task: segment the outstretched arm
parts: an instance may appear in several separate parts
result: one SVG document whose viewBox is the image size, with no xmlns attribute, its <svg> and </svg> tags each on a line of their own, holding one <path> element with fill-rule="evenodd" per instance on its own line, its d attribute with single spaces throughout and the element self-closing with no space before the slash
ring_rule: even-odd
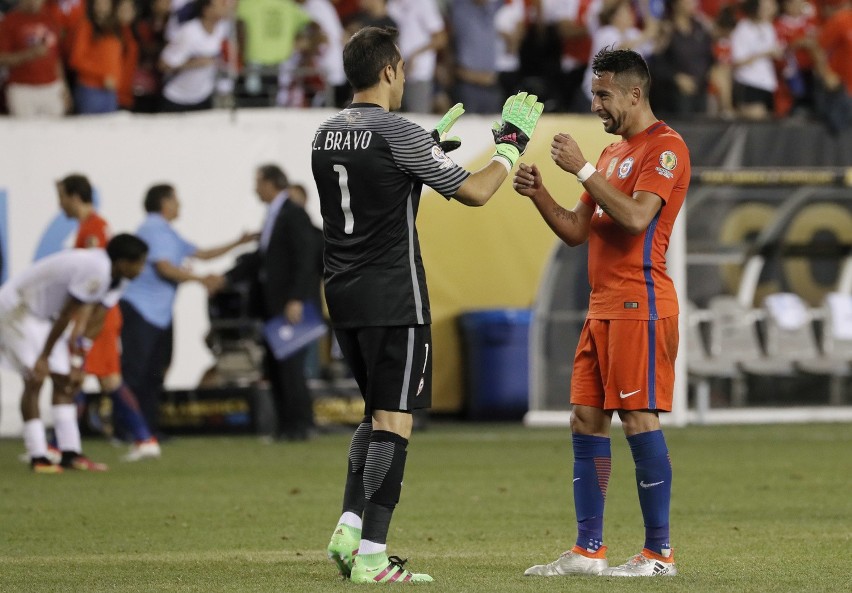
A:
<svg viewBox="0 0 852 593">
<path fill-rule="evenodd" d="M 453 197 L 467 206 L 483 206 L 497 190 L 508 175 L 517 160 L 524 151 L 533 134 L 543 110 L 543 104 L 537 100 L 537 96 L 521 92 L 508 98 L 503 106 L 501 122 L 495 122 L 492 129 L 495 145 L 495 152 L 490 163 L 467 178 Z"/>
<path fill-rule="evenodd" d="M 161 260 L 154 263 L 154 267 L 158 275 L 163 278 L 174 283 L 178 284 L 189 281 L 193 281 L 201 283 L 210 294 L 214 293 L 221 289 L 224 283 L 224 277 L 215 274 L 199 275 L 194 273 L 191 268 L 187 268 L 179 267 L 166 260 Z"/>
<path fill-rule="evenodd" d="M 477 207 L 482 206 L 494 195 L 508 175 L 508 171 L 504 165 L 493 160 L 489 164 L 472 174 L 462 183 L 454 197 L 458 201 L 467 206 Z"/>
<path fill-rule="evenodd" d="M 255 233 L 244 233 L 235 240 L 220 246 L 206 249 L 200 249 L 195 252 L 192 257 L 203 260 L 213 259 L 222 255 L 241 245 L 257 240 L 259 234 Z"/>
</svg>

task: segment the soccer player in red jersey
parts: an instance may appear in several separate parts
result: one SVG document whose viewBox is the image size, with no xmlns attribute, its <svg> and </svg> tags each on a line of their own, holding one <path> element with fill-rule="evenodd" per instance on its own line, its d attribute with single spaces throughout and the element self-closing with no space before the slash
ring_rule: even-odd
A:
<svg viewBox="0 0 852 593">
<path fill-rule="evenodd" d="M 153 437 L 141 413 L 137 399 L 124 382 L 121 370 L 119 345 L 122 320 L 119 306 L 107 308 L 99 307 L 95 312 L 86 331 L 87 338 L 80 346 L 85 357 L 84 371 L 97 377 L 103 393 L 109 394 L 113 404 L 113 425 L 128 431 L 133 440 L 133 445 L 125 460 L 130 461 L 160 457 L 161 451 L 157 439 Z M 95 211 L 91 184 L 85 176 L 72 173 L 56 183 L 60 207 L 67 217 L 79 220 L 78 232 L 74 248 L 105 248 L 110 234 L 108 223 Z"/>
<path fill-rule="evenodd" d="M 659 413 L 671 411 L 674 382 L 674 366 L 678 345 L 678 303 L 673 282 L 666 272 L 665 259 L 672 227 L 685 198 L 690 178 L 690 157 L 685 143 L 675 131 L 654 116 L 649 103 L 650 77 L 645 60 L 634 51 L 604 48 L 593 61 L 592 111 L 601 118 L 606 132 L 623 137 L 605 149 L 594 166 L 587 162 L 574 138 L 566 133 L 556 134 L 551 145 L 551 157 L 560 168 L 576 177 L 585 190 L 576 206 L 569 211 L 555 203 L 535 165 L 521 164 L 512 184 L 517 192 L 529 198 L 556 235 L 571 247 L 589 242 L 589 277 L 591 289 L 589 310 L 575 355 L 571 387 L 574 476 L 573 485 L 578 534 L 576 545 L 552 563 L 530 567 L 526 575 L 602 574 L 609 576 L 657 576 L 677 574 L 669 537 L 669 518 L 672 472 L 667 446 L 660 426 Z M 603 543 L 603 511 L 611 464 L 610 432 L 612 415 L 617 410 L 634 459 L 638 494 L 646 531 L 643 550 L 621 566 L 609 568 Z"/>
</svg>

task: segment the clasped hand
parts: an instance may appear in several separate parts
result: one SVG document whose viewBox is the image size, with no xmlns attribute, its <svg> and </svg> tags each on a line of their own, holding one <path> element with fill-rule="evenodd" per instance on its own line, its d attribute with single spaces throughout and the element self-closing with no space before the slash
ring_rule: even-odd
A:
<svg viewBox="0 0 852 593">
<path fill-rule="evenodd" d="M 551 146 L 551 157 L 556 165 L 566 172 L 576 175 L 587 162 L 574 138 L 566 133 L 558 133 L 553 139 Z"/>
<path fill-rule="evenodd" d="M 513 180 L 513 189 L 519 194 L 529 198 L 533 198 L 535 194 L 542 186 L 542 180 L 541 175 L 536 165 L 528 165 L 524 163 L 520 163 L 515 173 Z"/>
</svg>

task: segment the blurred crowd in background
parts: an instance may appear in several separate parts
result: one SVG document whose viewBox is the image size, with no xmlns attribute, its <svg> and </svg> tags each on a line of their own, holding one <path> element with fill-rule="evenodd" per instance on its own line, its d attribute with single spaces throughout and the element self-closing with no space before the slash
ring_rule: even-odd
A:
<svg viewBox="0 0 852 593">
<path fill-rule="evenodd" d="M 405 112 L 440 113 L 459 100 L 470 113 L 497 113 L 504 98 L 522 88 L 543 98 L 547 112 L 588 112 L 590 105 L 590 59 L 601 47 L 629 47 L 645 55 L 653 74 L 652 106 L 659 115 L 760 119 L 784 117 L 817 118 L 840 130 L 852 122 L 852 0 L 521 0 L 0 0 L 0 82 L 4 87 L 2 112 L 15 116 L 55 116 L 129 111 L 148 113 L 202 110 L 217 107 L 344 107 L 351 96 L 343 71 L 342 48 L 349 36 L 364 26 L 395 26 L 400 31 L 399 46 L 406 63 Z"/>
</svg>

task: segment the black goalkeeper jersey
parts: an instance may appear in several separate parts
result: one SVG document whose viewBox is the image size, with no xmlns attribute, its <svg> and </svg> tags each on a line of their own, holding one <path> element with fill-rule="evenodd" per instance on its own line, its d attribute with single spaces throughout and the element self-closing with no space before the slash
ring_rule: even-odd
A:
<svg viewBox="0 0 852 593">
<path fill-rule="evenodd" d="M 428 324 L 431 320 L 426 281 L 415 224 L 423 183 L 448 198 L 452 197 L 469 174 L 444 154 L 427 131 L 410 121 L 372 104 L 353 104 L 322 124 L 313 139 L 312 170 L 319 193 L 325 243 L 324 258 L 326 299 L 333 325 L 339 328 Z"/>
</svg>

